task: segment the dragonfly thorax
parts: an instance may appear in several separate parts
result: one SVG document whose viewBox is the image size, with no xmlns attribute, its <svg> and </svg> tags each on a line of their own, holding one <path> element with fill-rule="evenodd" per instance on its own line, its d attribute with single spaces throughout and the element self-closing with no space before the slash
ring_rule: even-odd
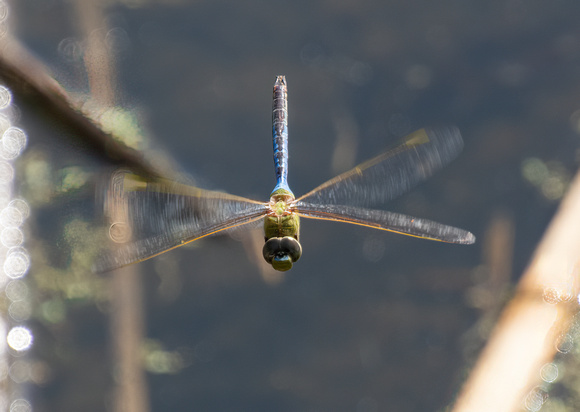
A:
<svg viewBox="0 0 580 412">
<path fill-rule="evenodd" d="M 269 204 L 270 209 L 265 217 L 264 224 L 265 244 L 263 250 L 263 255 L 266 261 L 273 266 L 274 269 L 281 271 L 289 270 L 295 262 L 301 257 L 302 249 L 299 240 L 299 230 L 300 226 L 299 217 L 292 209 L 292 204 L 294 197 L 292 193 L 283 189 L 278 189 L 273 192 Z"/>
<path fill-rule="evenodd" d="M 285 193 L 286 194 L 276 194 L 272 196 L 269 205 L 269 210 L 265 216 L 264 225 L 265 239 L 268 240 L 275 237 L 284 237 L 286 236 L 294 238 L 298 241 L 299 233 L 299 216 L 293 211 L 292 202 L 295 199 L 293 195 Z"/>
<path fill-rule="evenodd" d="M 285 201 L 279 201 L 275 203 L 274 203 L 272 207 L 271 207 L 273 214 L 274 214 L 279 217 L 291 214 L 289 210 L 288 203 Z"/>
<path fill-rule="evenodd" d="M 289 190 L 282 188 L 277 188 L 270 194 L 270 205 L 284 204 L 289 205 L 295 200 L 293 193 Z"/>
</svg>

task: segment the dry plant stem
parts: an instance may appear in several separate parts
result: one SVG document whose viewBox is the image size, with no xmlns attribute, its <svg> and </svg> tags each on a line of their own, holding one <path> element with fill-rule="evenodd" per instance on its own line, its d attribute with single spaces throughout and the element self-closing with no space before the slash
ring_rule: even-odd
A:
<svg viewBox="0 0 580 412">
<path fill-rule="evenodd" d="M 113 272 L 111 279 L 111 335 L 113 347 L 113 365 L 116 370 L 116 380 L 113 408 L 114 412 L 149 412 L 148 390 L 144 371 L 141 347 L 144 337 L 144 320 L 141 279 L 137 266 L 130 266 Z M 101 106 L 113 107 L 115 103 L 115 72 L 113 62 L 105 43 L 105 34 L 107 29 L 104 25 L 105 16 L 99 2 L 77 0 L 75 4 L 80 26 L 89 39 L 85 57 L 85 64 L 89 80 L 91 95 Z M 127 204 L 119 204 L 111 213 L 112 222 L 129 222 Z"/>
<path fill-rule="evenodd" d="M 12 93 L 17 104 L 22 108 L 41 116 L 47 120 L 47 124 L 56 125 L 61 129 L 71 138 L 81 141 L 83 147 L 94 156 L 98 156 L 113 164 L 122 165 L 144 175 L 158 175 L 157 171 L 149 165 L 137 151 L 131 149 L 115 140 L 107 133 L 102 130 L 87 116 L 83 113 L 78 105 L 49 73 L 42 63 L 26 51 L 17 40 L 6 37 L 0 41 L 0 82 L 8 87 Z M 106 100 L 113 100 L 109 95 Z"/>
<path fill-rule="evenodd" d="M 496 308 L 499 303 L 497 300 L 505 289 L 508 284 L 512 272 L 512 268 L 514 241 L 514 226 L 512 217 L 504 212 L 496 211 L 494 215 L 484 247 L 484 260 L 489 268 L 489 277 L 488 281 L 491 297 L 496 299 L 491 305 Z"/>
<path fill-rule="evenodd" d="M 577 229 L 580 225 L 580 173 L 574 180 L 556 215 L 547 230 L 518 286 L 515 296 L 505 309 L 489 341 L 459 396 L 453 412 L 521 411 L 525 397 L 540 381 L 540 370 L 543 365 L 552 361 L 560 341 L 570 327 L 573 317 L 578 311 L 580 233 Z"/>
<path fill-rule="evenodd" d="M 149 404 L 147 383 L 143 367 L 143 361 L 142 346 L 144 334 L 144 321 L 141 277 L 135 265 L 116 270 L 112 275 L 111 284 L 112 305 L 111 322 L 111 332 L 114 350 L 114 367 L 116 371 L 115 382 L 116 382 L 113 408 L 113 412 L 146 412 L 150 410 Z"/>
</svg>

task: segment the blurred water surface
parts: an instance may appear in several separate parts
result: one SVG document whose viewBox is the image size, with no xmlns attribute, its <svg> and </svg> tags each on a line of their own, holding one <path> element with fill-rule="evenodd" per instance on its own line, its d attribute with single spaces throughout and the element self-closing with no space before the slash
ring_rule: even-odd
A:
<svg viewBox="0 0 580 412">
<path fill-rule="evenodd" d="M 577 168 L 580 125 L 580 38 L 578 2 L 468 1 L 244 1 L 103 1 L 102 36 L 115 63 L 116 124 L 127 125 L 123 135 L 148 136 L 147 142 L 133 141 L 135 148 L 169 153 L 173 167 L 206 187 L 265 201 L 275 183 L 271 149 L 271 93 L 275 75 L 285 74 L 289 86 L 290 185 L 298 196 L 422 126 L 451 123 L 459 126 L 465 141 L 465 151 L 441 173 L 384 208 L 471 230 L 479 239 L 475 246 L 455 246 L 326 222 L 302 222 L 303 258 L 283 279 L 263 266 L 260 241 L 240 233 L 203 239 L 139 265 L 144 295 L 146 340 L 142 346 L 151 410 L 354 411 L 437 411 L 451 404 L 473 359 L 485 341 L 497 313 L 526 264 Z M 37 367 L 30 390 L 34 411 L 110 411 L 116 366 L 110 359 L 109 313 L 110 278 L 92 275 L 83 264 L 94 252 L 92 178 L 110 169 L 110 165 L 23 108 L 19 118 L 28 135 L 28 146 L 17 171 L 32 209 L 27 240 L 34 248 L 30 282 L 35 310 L 28 321 L 35 336 L 32 356 Z M 13 34 L 42 59 L 64 86 L 82 100 L 89 100 L 88 75 L 83 66 L 87 41 L 79 25 L 77 2 L 20 0 L 9 3 Z M 555 378 L 553 368 L 545 370 L 550 382 L 563 382 L 552 405 L 572 405 L 579 395 L 565 383 L 574 381 L 573 367 Z"/>
</svg>

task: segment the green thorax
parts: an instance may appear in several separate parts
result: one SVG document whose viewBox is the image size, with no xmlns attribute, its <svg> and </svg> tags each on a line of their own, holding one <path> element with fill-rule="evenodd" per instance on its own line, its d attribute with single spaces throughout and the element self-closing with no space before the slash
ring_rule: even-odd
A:
<svg viewBox="0 0 580 412">
<path fill-rule="evenodd" d="M 289 191 L 285 189 L 278 189 L 271 194 L 270 202 L 272 211 L 265 216 L 264 224 L 265 240 L 275 237 L 283 237 L 287 236 L 292 237 L 298 240 L 300 227 L 299 216 L 291 211 L 290 203 L 295 199 L 293 194 Z"/>
</svg>

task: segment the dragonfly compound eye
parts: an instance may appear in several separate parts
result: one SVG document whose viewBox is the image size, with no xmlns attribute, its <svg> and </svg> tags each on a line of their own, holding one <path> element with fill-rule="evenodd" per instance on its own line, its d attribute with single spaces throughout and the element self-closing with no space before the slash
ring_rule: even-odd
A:
<svg viewBox="0 0 580 412">
<path fill-rule="evenodd" d="M 279 271 L 288 271 L 292 266 L 300 257 L 302 253 L 302 249 L 300 243 L 292 237 L 276 237 L 267 240 L 263 248 L 263 255 L 265 260 L 273 266 L 273 268 Z"/>
</svg>

